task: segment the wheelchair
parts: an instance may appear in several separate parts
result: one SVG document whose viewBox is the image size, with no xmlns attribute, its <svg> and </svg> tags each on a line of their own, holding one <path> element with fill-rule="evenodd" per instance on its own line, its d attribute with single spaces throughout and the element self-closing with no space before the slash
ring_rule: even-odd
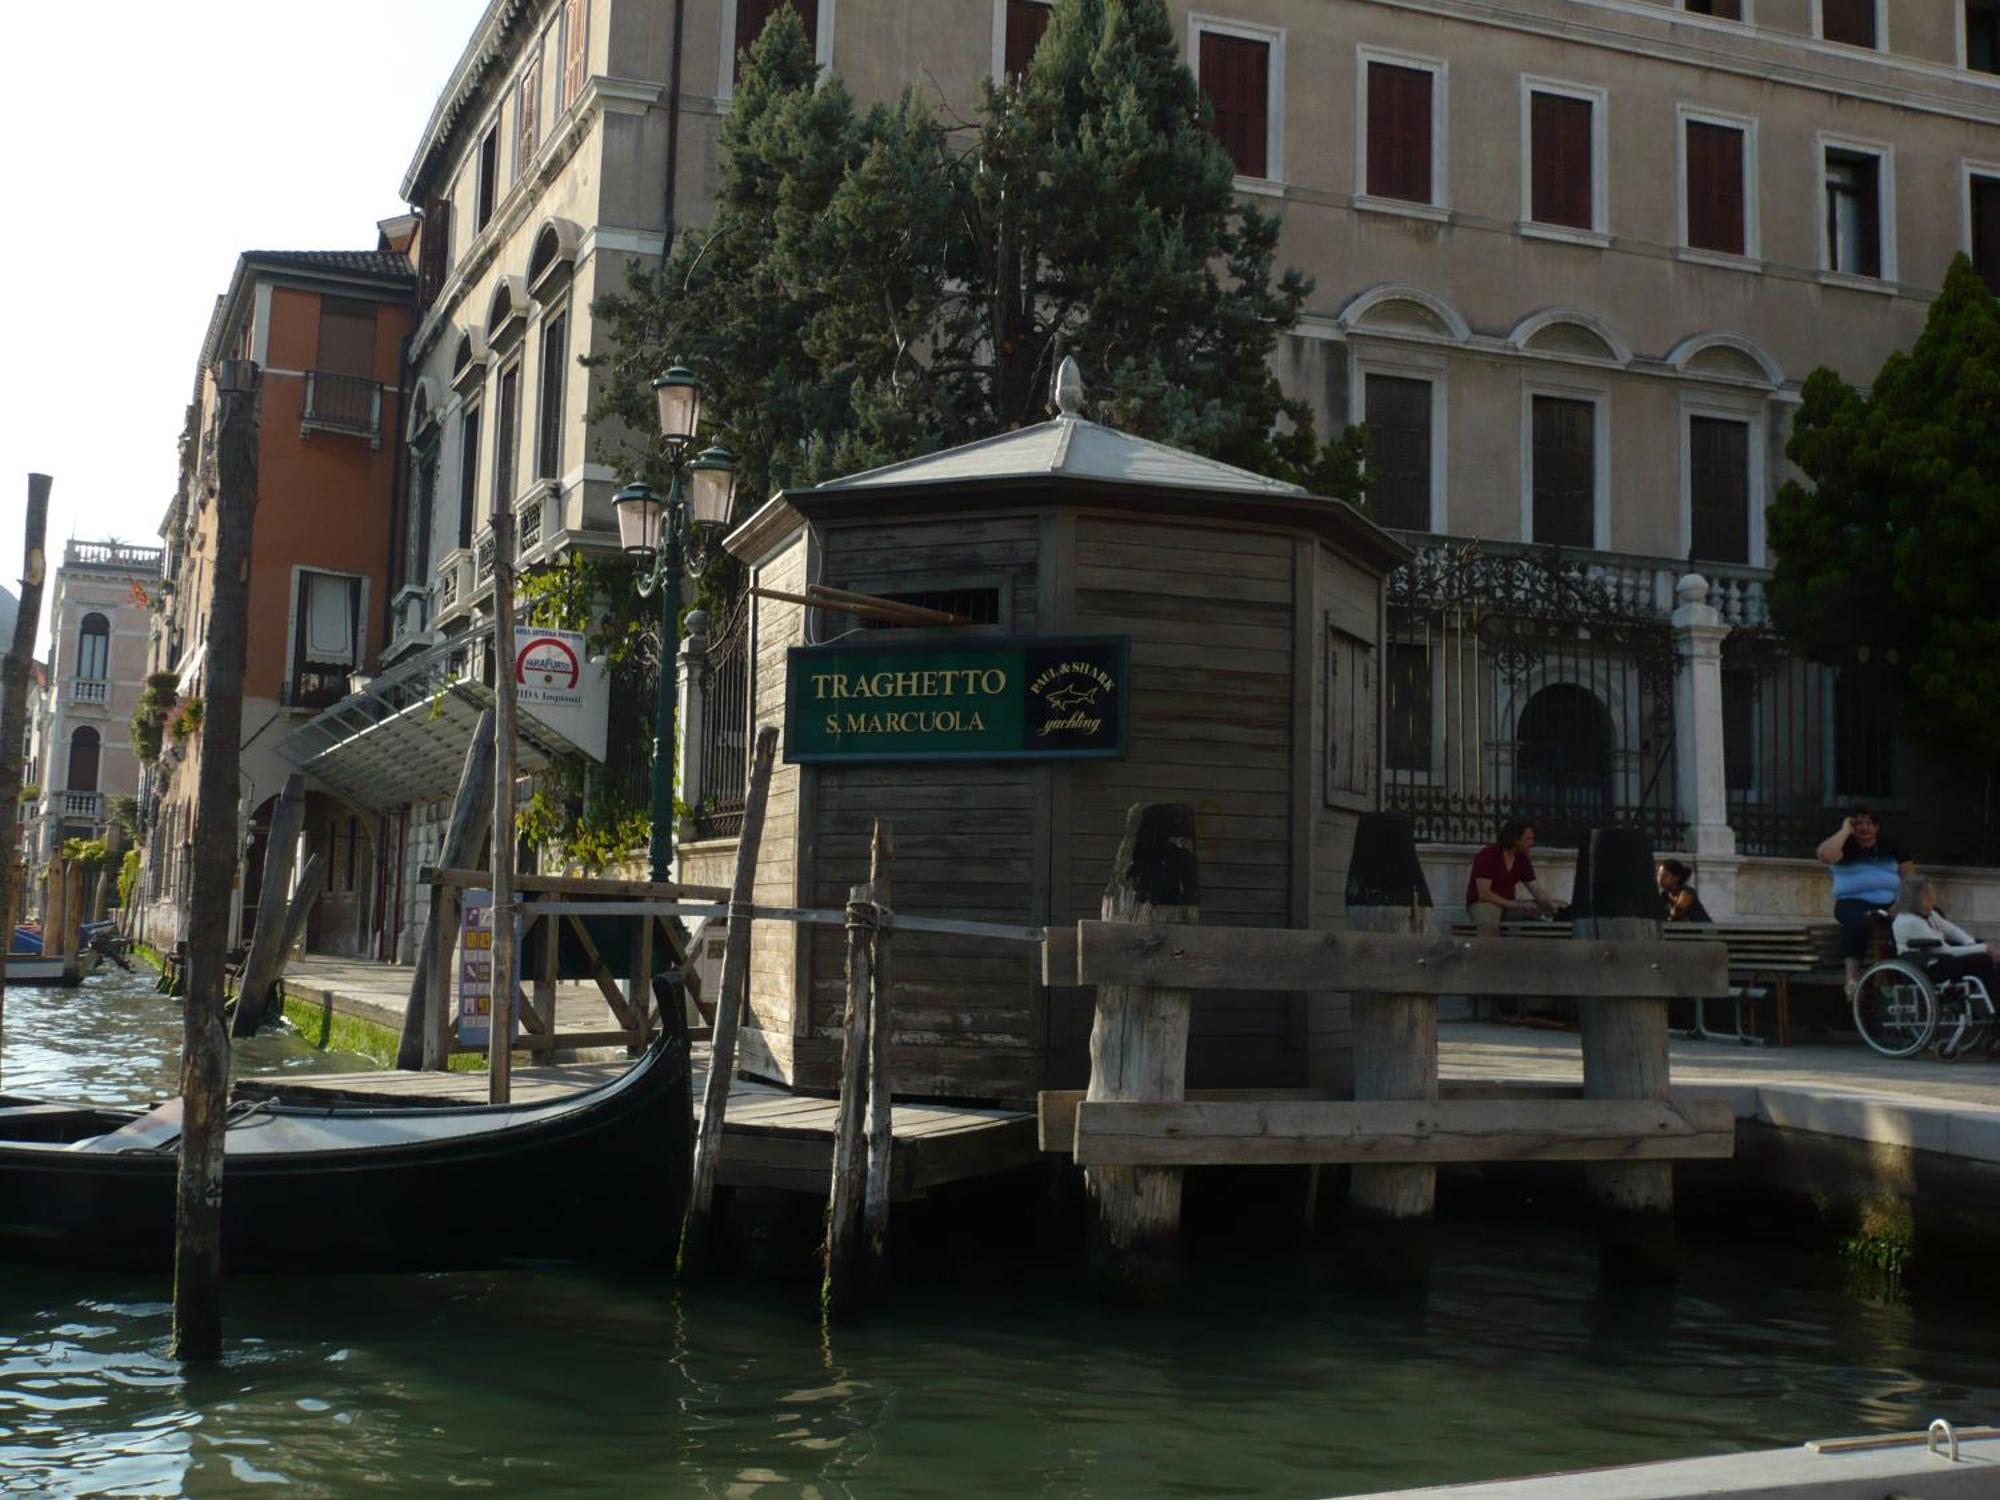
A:
<svg viewBox="0 0 2000 1500">
<path fill-rule="evenodd" d="M 1907 953 L 1876 962 L 1861 975 L 1852 1001 L 1856 1029 L 1871 1048 L 1890 1058 L 1906 1058 L 1934 1046 L 1940 1059 L 1950 1061 L 1983 1042 L 1988 1055 L 2000 1055 L 2000 1016 L 1985 982 L 1977 976 L 1950 974 L 1948 956 L 1923 952 L 1943 944 L 1913 943 Z"/>
</svg>

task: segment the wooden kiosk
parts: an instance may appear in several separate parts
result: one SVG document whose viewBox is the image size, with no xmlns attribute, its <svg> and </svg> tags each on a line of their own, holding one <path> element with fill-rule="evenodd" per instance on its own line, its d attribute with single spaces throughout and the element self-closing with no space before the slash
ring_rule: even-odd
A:
<svg viewBox="0 0 2000 1500">
<path fill-rule="evenodd" d="M 1343 883 L 1357 815 L 1377 805 L 1385 577 L 1408 553 L 1349 504 L 1089 422 L 1070 401 L 1054 421 L 772 499 L 726 540 L 753 585 L 750 717 L 785 728 L 756 878 L 759 905 L 838 908 L 867 873 L 873 819 L 894 822 L 898 912 L 1037 927 L 1095 917 L 1131 803 L 1176 800 L 1196 806 L 1203 923 L 1301 928 L 1332 925 L 1343 910 Z M 1013 1101 L 1084 1082 L 1091 994 L 1043 984 L 1035 946 L 904 931 L 898 938 L 892 1069 L 901 1095 Z M 756 923 L 741 1066 L 808 1091 L 837 1088 L 844 986 L 842 933 L 833 927 Z M 1339 996 L 1205 994 L 1194 1015 L 1187 1079 L 1192 1086 L 1345 1085 L 1350 1070 L 1345 1001 Z M 943 609 L 967 622 L 940 628 L 881 628 L 802 600 L 817 584 Z"/>
</svg>

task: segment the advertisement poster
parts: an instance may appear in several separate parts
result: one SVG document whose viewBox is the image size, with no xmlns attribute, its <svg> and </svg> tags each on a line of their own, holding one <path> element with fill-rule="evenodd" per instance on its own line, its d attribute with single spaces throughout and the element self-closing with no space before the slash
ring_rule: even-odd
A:
<svg viewBox="0 0 2000 1500">
<path fill-rule="evenodd" d="M 457 1032 L 460 1045 L 482 1048 L 488 1045 L 493 988 L 493 945 L 492 892 L 468 889 L 464 894 L 459 951 Z M 516 1008 L 511 1020 L 509 1042 L 519 1038 L 521 997 L 516 987 Z"/>
</svg>

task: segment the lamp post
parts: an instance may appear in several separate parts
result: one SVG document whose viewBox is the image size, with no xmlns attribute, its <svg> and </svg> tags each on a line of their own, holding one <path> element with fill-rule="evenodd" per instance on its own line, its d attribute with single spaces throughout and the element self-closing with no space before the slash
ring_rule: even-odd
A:
<svg viewBox="0 0 2000 1500">
<path fill-rule="evenodd" d="M 678 624 L 683 605 L 683 572 L 698 578 L 706 566 L 711 538 L 730 519 L 737 472 L 735 456 L 717 446 L 693 453 L 706 387 L 691 371 L 677 365 L 652 382 L 672 478 L 665 497 L 643 482 L 629 485 L 614 497 L 622 546 L 639 570 L 638 587 L 641 597 L 661 596 L 660 651 L 652 767 L 652 820 L 649 859 L 650 878 L 657 883 L 670 879 L 673 853 Z"/>
</svg>

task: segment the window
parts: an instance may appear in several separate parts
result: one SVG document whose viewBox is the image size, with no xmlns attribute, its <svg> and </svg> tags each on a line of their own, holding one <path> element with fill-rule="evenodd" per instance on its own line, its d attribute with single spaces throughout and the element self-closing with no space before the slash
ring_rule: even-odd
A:
<svg viewBox="0 0 2000 1500">
<path fill-rule="evenodd" d="M 1589 231 L 1600 229 L 1597 218 L 1595 101 L 1589 97 L 1538 89 L 1531 91 L 1528 122 L 1529 192 L 1528 217 L 1533 223 Z"/>
<path fill-rule="evenodd" d="M 1877 7 L 1876 0 L 1819 0 L 1822 40 L 1870 49 L 1879 47 Z"/>
<path fill-rule="evenodd" d="M 541 55 L 538 51 L 526 64 L 516 86 L 516 113 L 514 177 L 517 181 L 530 167 L 539 144 L 541 85 Z"/>
<path fill-rule="evenodd" d="M 78 659 L 74 675 L 77 679 L 94 682 L 105 682 L 109 675 L 110 625 L 105 615 L 93 612 L 84 616 L 79 626 L 78 641 Z"/>
<path fill-rule="evenodd" d="M 1990 289 L 2000 294 L 2000 177 L 1968 173 L 1967 181 L 1969 230 L 1969 251 L 1975 268 L 1981 275 Z"/>
<path fill-rule="evenodd" d="M 567 313 L 557 313 L 545 319 L 542 330 L 540 377 L 537 407 L 538 423 L 535 474 L 538 479 L 560 479 L 562 471 L 564 407 L 567 378 Z"/>
<path fill-rule="evenodd" d="M 288 702 L 293 706 L 326 707 L 346 696 L 348 677 L 361 666 L 361 578 L 299 569 L 293 635 L 293 658 Z"/>
<path fill-rule="evenodd" d="M 755 44 L 771 18 L 781 6 L 788 5 L 798 16 L 804 28 L 808 45 L 818 54 L 818 0 L 736 0 L 735 59 L 735 76 L 740 76 L 743 55 Z"/>
<path fill-rule="evenodd" d="M 1278 112 L 1273 105 L 1273 43 L 1268 33 L 1254 34 L 1198 23 L 1195 27 L 1197 76 L 1201 92 L 1211 106 L 1215 133 L 1234 163 L 1239 176 L 1258 179 L 1276 179 L 1281 175 L 1276 124 Z"/>
<path fill-rule="evenodd" d="M 1003 19 L 1003 79 L 1012 80 L 1024 74 L 1048 26 L 1052 12 L 1050 0 L 1004 0 Z"/>
<path fill-rule="evenodd" d="M 1685 242 L 1690 248 L 1737 256 L 1750 254 L 1747 226 L 1746 168 L 1749 136 L 1740 128 L 1703 119 L 1687 119 L 1684 126 L 1685 198 Z"/>
<path fill-rule="evenodd" d="M 1970 70 L 1988 73 L 2000 73 L 2000 0 L 1963 0 L 1964 66 Z"/>
<path fill-rule="evenodd" d="M 1434 144 L 1438 139 L 1435 120 L 1438 79 L 1433 68 L 1369 58 L 1365 63 L 1366 134 L 1363 182 L 1366 196 L 1425 204 L 1437 202 L 1438 175 L 1434 169 Z"/>
<path fill-rule="evenodd" d="M 1386 739 L 1386 766 L 1389 771 L 1428 775 L 1433 769 L 1433 697 L 1431 653 L 1424 644 L 1400 642 L 1388 646 L 1386 691 L 1389 717 Z"/>
<path fill-rule="evenodd" d="M 479 148 L 477 168 L 476 206 L 474 226 L 475 233 L 483 230 L 490 221 L 497 202 L 499 131 L 497 121 L 486 133 Z"/>
<path fill-rule="evenodd" d="M 562 69 L 559 108 L 565 110 L 580 96 L 587 72 L 588 40 L 588 0 L 564 0 L 560 26 Z"/>
<path fill-rule="evenodd" d="M 1706 15 L 1719 19 L 1742 20 L 1742 0 L 1684 0 L 1684 9 L 1691 13 Z"/>
<path fill-rule="evenodd" d="M 438 449 L 434 441 L 416 457 L 415 490 L 415 524 L 411 542 L 411 579 L 426 580 L 429 576 L 439 465 Z"/>
<path fill-rule="evenodd" d="M 1349 798 L 1372 797 L 1376 724 L 1373 649 L 1370 643 L 1328 624 L 1326 631 L 1325 659 L 1326 727 L 1325 801 L 1331 805 Z"/>
<path fill-rule="evenodd" d="M 1750 560 L 1750 436 L 1749 423 L 1703 416 L 1689 417 L 1690 561 L 1748 564 Z"/>
<path fill-rule="evenodd" d="M 498 390 L 495 436 L 494 488 L 489 514 L 496 514 L 510 506 L 514 497 L 516 475 L 521 361 L 515 360 L 501 372 Z"/>
<path fill-rule="evenodd" d="M 460 476 L 457 547 L 461 549 L 471 548 L 477 484 L 479 470 L 479 452 L 481 433 L 481 413 L 477 405 L 467 405 L 461 420 Z"/>
<path fill-rule="evenodd" d="M 422 308 L 428 308 L 442 291 L 451 267 L 450 250 L 451 203 L 446 198 L 431 198 L 424 205 L 419 242 L 419 301 Z"/>
<path fill-rule="evenodd" d="M 1381 525 L 1419 531 L 1432 528 L 1432 383 L 1427 380 L 1369 373 L 1364 378 L 1365 419 L 1370 439 L 1368 503 Z"/>
<path fill-rule="evenodd" d="M 376 305 L 370 302 L 322 296 L 319 307 L 318 342 L 313 367 L 320 372 L 372 381 L 375 365 Z"/>
<path fill-rule="evenodd" d="M 78 727 L 71 736 L 69 751 L 65 792 L 94 792 L 98 790 L 101 753 L 101 738 L 98 729 L 87 725 Z"/>
<path fill-rule="evenodd" d="M 335 814 L 325 823 L 322 855 L 325 874 L 325 893 L 332 895 L 348 895 L 356 891 L 358 856 L 363 840 L 358 819 L 351 814 L 342 820 Z"/>
<path fill-rule="evenodd" d="M 1873 278 L 1883 277 L 1882 158 L 1872 153 L 1828 147 L 1824 154 L 1825 220 L 1825 267 L 1828 271 Z"/>
<path fill-rule="evenodd" d="M 1595 546 L 1597 404 L 1590 400 L 1538 395 L 1532 397 L 1531 438 L 1532 540 L 1537 543 L 1586 548 Z"/>
</svg>

